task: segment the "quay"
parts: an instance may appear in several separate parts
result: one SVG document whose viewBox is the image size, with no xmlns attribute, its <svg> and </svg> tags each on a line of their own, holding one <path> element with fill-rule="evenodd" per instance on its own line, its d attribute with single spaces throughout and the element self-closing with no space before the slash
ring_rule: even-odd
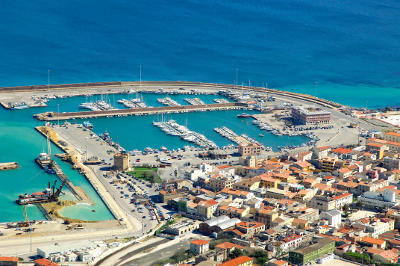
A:
<svg viewBox="0 0 400 266">
<path fill-rule="evenodd" d="M 65 112 L 61 113 L 53 112 L 47 112 L 33 115 L 39 120 L 46 121 L 68 120 L 70 119 L 85 118 L 93 118 L 98 117 L 117 116 L 140 115 L 158 114 L 167 113 L 178 113 L 189 112 L 204 111 L 223 110 L 227 110 L 247 108 L 249 105 L 242 103 L 223 103 L 221 104 L 208 104 L 200 105 L 178 106 L 159 107 L 145 108 L 137 108 L 127 109 L 113 110 L 95 111 L 73 112 Z"/>
<path fill-rule="evenodd" d="M 66 181 L 65 186 L 67 186 L 71 192 L 75 197 L 78 201 L 89 203 L 92 203 L 90 199 L 83 190 L 79 187 L 74 185 L 68 178 L 64 173 L 59 165 L 53 160 L 53 166 L 55 170 L 56 174 L 62 182 Z M 35 129 L 39 132 L 46 137 L 47 131 L 44 127 L 36 127 Z M 56 145 L 60 145 L 59 144 L 52 140 Z"/>
<path fill-rule="evenodd" d="M 127 215 L 116 202 L 114 198 L 111 196 L 94 171 L 83 163 L 83 159 L 84 155 L 77 148 L 70 144 L 65 137 L 61 137 L 59 133 L 53 128 L 45 126 L 40 126 L 35 129 L 40 132 L 46 136 L 48 135 L 50 140 L 66 153 L 71 159 L 72 164 L 83 174 L 101 198 L 110 211 L 117 221 L 119 225 L 121 225 L 125 232 L 129 232 L 131 230 L 135 228 L 139 228 L 140 226 L 135 225 L 128 220 Z"/>
<path fill-rule="evenodd" d="M 8 162 L 4 163 L 0 163 L 0 170 L 8 170 L 17 169 L 19 166 L 20 165 L 16 162 Z"/>
</svg>

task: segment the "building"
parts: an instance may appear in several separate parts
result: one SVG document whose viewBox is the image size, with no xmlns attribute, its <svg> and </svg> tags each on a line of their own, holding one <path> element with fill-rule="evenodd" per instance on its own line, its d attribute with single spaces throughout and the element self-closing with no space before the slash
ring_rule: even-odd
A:
<svg viewBox="0 0 400 266">
<path fill-rule="evenodd" d="M 19 258 L 17 257 L 0 257 L 0 266 L 14 266 L 19 265 Z"/>
<path fill-rule="evenodd" d="M 239 146 L 239 150 L 238 150 L 240 155 L 243 156 L 251 156 L 258 155 L 260 154 L 262 149 L 262 145 L 254 143 L 250 143 L 248 144 L 240 144 Z"/>
<path fill-rule="evenodd" d="M 341 213 L 337 209 L 333 209 L 325 212 L 322 212 L 320 216 L 321 219 L 325 219 L 327 220 L 329 225 L 334 227 L 338 228 L 341 223 Z"/>
<path fill-rule="evenodd" d="M 400 142 L 400 133 L 396 132 L 386 132 L 383 137 L 386 140 L 396 142 Z"/>
<path fill-rule="evenodd" d="M 265 231 L 265 224 L 258 222 L 253 222 L 255 221 L 250 222 L 244 221 L 236 224 L 236 229 L 237 229 L 245 235 L 245 237 L 252 237 L 257 233 Z"/>
<path fill-rule="evenodd" d="M 221 243 L 215 246 L 215 249 L 219 250 L 217 249 L 225 250 L 229 253 L 236 249 L 242 249 L 245 247 L 229 242 L 224 242 L 222 243 Z"/>
<path fill-rule="evenodd" d="M 218 265 L 219 266 L 252 266 L 253 264 L 253 259 L 249 257 L 245 256 L 241 256 L 236 258 L 225 262 Z"/>
<path fill-rule="evenodd" d="M 287 261 L 285 260 L 280 260 L 274 259 L 268 262 L 269 263 L 265 265 L 269 266 L 287 266 L 289 265 Z"/>
<path fill-rule="evenodd" d="M 278 185 L 281 181 L 279 179 L 273 178 L 265 174 L 263 175 L 261 175 L 260 187 L 273 188 L 275 188 L 276 189 Z"/>
<path fill-rule="evenodd" d="M 388 148 L 387 146 L 381 143 L 377 143 L 369 142 L 371 143 L 367 143 L 366 148 L 367 151 L 371 153 L 376 155 L 377 159 L 382 159 L 384 153 Z"/>
<path fill-rule="evenodd" d="M 368 192 L 366 192 L 362 195 L 358 197 L 358 200 L 363 206 L 377 208 L 391 208 L 397 205 L 396 199 L 396 195 L 394 191 L 387 189 L 386 189 L 381 193 L 372 191 Z"/>
<path fill-rule="evenodd" d="M 322 238 L 316 243 L 311 245 L 294 251 L 290 251 L 289 254 L 289 260 L 291 263 L 298 264 L 303 264 L 314 261 L 320 257 L 327 254 L 332 253 L 334 252 L 335 246 L 335 241 L 332 240 L 327 238 Z"/>
<path fill-rule="evenodd" d="M 321 162 L 321 170 L 324 172 L 333 172 L 337 167 L 337 159 L 333 157 L 325 157 Z"/>
<path fill-rule="evenodd" d="M 359 244 L 363 246 L 372 247 L 376 248 L 385 249 L 386 245 L 386 241 L 382 239 L 379 239 L 368 236 L 364 236 L 359 242 Z"/>
<path fill-rule="evenodd" d="M 36 263 L 33 265 L 38 266 L 60 266 L 60 265 L 45 258 L 40 258 L 42 259 L 38 259 L 34 261 Z"/>
<path fill-rule="evenodd" d="M 209 219 L 214 216 L 213 215 L 216 210 L 217 206 L 218 206 L 218 202 L 217 202 L 213 199 L 209 199 L 211 200 L 203 201 L 199 202 L 197 206 L 197 214 L 205 219 Z"/>
<path fill-rule="evenodd" d="M 400 170 L 400 158 L 384 157 L 383 160 L 383 167 L 389 170 Z"/>
<path fill-rule="evenodd" d="M 217 215 L 220 216 L 220 215 L 224 215 L 228 216 L 232 218 L 236 218 L 241 219 L 249 214 L 250 210 L 251 209 L 247 206 L 243 206 L 240 208 L 235 207 L 227 205 L 219 205 L 217 209 Z"/>
<path fill-rule="evenodd" d="M 256 189 L 260 187 L 260 178 L 255 177 L 253 178 L 248 178 L 234 184 L 233 187 L 234 189 L 239 190 L 246 191 L 250 191 Z"/>
<path fill-rule="evenodd" d="M 275 210 L 261 209 L 257 211 L 255 215 L 255 220 L 258 222 L 265 224 L 266 228 L 270 228 L 275 219 L 276 219 L 279 217 L 279 213 Z"/>
<path fill-rule="evenodd" d="M 197 239 L 190 242 L 190 251 L 191 251 L 196 254 L 202 254 L 206 253 L 209 249 L 209 242 L 205 240 Z"/>
<path fill-rule="evenodd" d="M 321 210 L 322 211 L 328 211 L 336 208 L 337 209 L 341 209 L 344 205 L 349 204 L 351 204 L 353 199 L 353 194 L 349 193 L 344 193 L 344 194 L 332 197 L 326 196 L 315 196 L 307 203 L 309 207 Z"/>
<path fill-rule="evenodd" d="M 285 237 L 281 242 L 280 247 L 283 252 L 286 252 L 297 249 L 302 243 L 303 241 L 303 237 L 299 235 L 293 234 L 292 235 Z"/>
<path fill-rule="evenodd" d="M 184 221 L 174 224 L 173 224 L 167 227 L 166 228 L 164 231 L 169 234 L 180 236 L 193 231 L 199 228 L 199 223 L 197 222 Z"/>
<path fill-rule="evenodd" d="M 297 106 L 299 107 L 293 107 L 292 110 L 292 119 L 296 122 L 300 124 L 307 125 L 313 124 L 330 123 L 331 119 L 331 113 L 327 111 L 322 110 L 321 108 L 307 107 Z"/>
<path fill-rule="evenodd" d="M 129 154 L 127 153 L 118 153 L 114 155 L 114 170 L 121 171 L 126 171 L 130 169 L 130 165 Z"/>
<path fill-rule="evenodd" d="M 216 176 L 218 177 L 214 177 L 210 178 L 209 182 L 209 186 L 215 191 L 220 191 L 224 189 L 225 188 L 232 188 L 234 183 L 237 181 L 234 178 L 230 177 L 224 177 Z"/>
<path fill-rule="evenodd" d="M 394 264 L 398 263 L 399 257 L 399 255 L 391 250 L 385 250 L 383 251 L 373 255 L 373 259 L 377 260 L 377 261 L 389 264 Z"/>
<path fill-rule="evenodd" d="M 236 224 L 241 222 L 242 221 L 236 218 L 230 218 L 227 216 L 219 216 L 212 219 L 208 220 L 204 222 L 199 225 L 199 231 L 205 234 L 217 233 L 230 228 L 233 228 Z"/>
</svg>

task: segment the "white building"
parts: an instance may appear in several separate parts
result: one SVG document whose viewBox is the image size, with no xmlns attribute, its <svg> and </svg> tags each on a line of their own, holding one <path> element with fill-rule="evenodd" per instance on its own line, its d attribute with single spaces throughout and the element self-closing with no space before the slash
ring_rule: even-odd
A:
<svg viewBox="0 0 400 266">
<path fill-rule="evenodd" d="M 338 228 L 341 223 L 341 213 L 337 209 L 333 209 L 328 211 L 320 213 L 320 218 L 328 220 L 328 224 L 331 226 Z"/>
<path fill-rule="evenodd" d="M 380 208 L 389 208 L 393 207 L 397 205 L 395 192 L 387 189 L 386 189 L 381 193 L 370 191 L 366 192 L 362 195 L 358 197 L 359 202 L 363 205 L 366 206 Z"/>
<path fill-rule="evenodd" d="M 193 170 L 193 171 L 190 175 L 190 179 L 193 181 L 197 181 L 199 177 L 205 177 L 209 175 L 213 172 L 214 168 L 214 166 L 207 164 L 201 164 L 198 169 Z"/>
</svg>

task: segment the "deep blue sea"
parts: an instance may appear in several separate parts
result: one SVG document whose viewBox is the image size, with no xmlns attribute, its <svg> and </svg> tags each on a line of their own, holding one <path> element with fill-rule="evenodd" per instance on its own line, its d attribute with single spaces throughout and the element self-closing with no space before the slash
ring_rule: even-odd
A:
<svg viewBox="0 0 400 266">
<path fill-rule="evenodd" d="M 50 68 L 50 83 L 132 80 L 138 80 L 140 63 L 143 68 L 143 80 L 181 80 L 262 85 L 267 83 L 269 87 L 303 92 L 334 100 L 345 104 L 370 108 L 389 105 L 400 105 L 399 75 L 400 49 L 400 0 L 333 0 L 329 1 L 315 0 L 219 0 L 169 0 L 137 1 L 119 0 L 110 1 L 100 0 L 59 0 L 55 1 L 45 0 L 28 1 L 16 0 L 2 0 L 0 11 L 0 86 L 35 84 L 47 84 L 48 70 Z"/>
</svg>

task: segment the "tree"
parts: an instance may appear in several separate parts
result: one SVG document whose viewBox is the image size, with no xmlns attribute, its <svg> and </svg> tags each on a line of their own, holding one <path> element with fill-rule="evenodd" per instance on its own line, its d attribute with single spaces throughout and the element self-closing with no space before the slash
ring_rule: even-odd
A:
<svg viewBox="0 0 400 266">
<path fill-rule="evenodd" d="M 240 249 L 236 248 L 229 254 L 229 258 L 232 259 L 242 256 L 243 256 L 243 251 Z"/>
<path fill-rule="evenodd" d="M 350 211 L 350 207 L 349 204 L 345 204 L 343 207 L 343 211 L 346 212 Z"/>
</svg>

